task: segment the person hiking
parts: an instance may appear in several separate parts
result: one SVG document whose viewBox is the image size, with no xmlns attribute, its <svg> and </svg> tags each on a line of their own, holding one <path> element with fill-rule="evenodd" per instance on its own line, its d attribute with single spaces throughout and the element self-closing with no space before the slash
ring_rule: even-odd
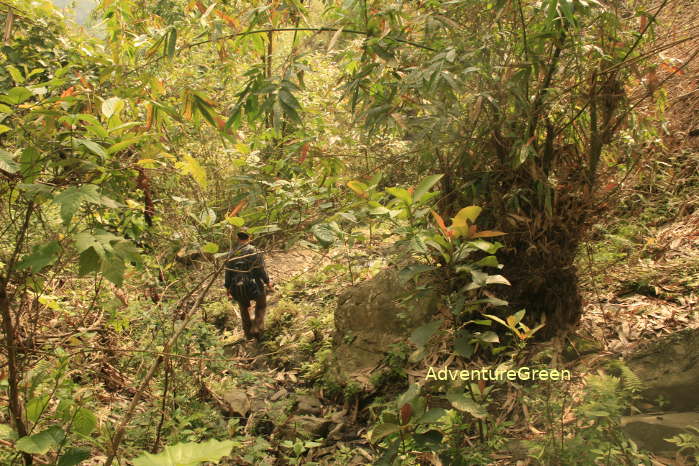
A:
<svg viewBox="0 0 699 466">
<path fill-rule="evenodd" d="M 228 294 L 232 301 L 237 302 L 239 306 L 243 330 L 246 339 L 260 339 L 264 326 L 264 319 L 267 305 L 265 285 L 270 290 L 274 289 L 267 273 L 263 256 L 251 243 L 251 236 L 247 233 L 242 231 L 237 233 L 238 244 L 236 248 L 229 252 L 226 258 L 224 284 Z M 250 316 L 250 308 L 253 301 L 255 302 L 255 315 L 253 320 Z"/>
</svg>

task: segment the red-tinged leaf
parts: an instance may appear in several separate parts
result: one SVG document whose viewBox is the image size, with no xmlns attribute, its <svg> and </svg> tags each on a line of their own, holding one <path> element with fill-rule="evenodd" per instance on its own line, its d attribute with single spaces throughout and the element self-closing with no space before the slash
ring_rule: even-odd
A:
<svg viewBox="0 0 699 466">
<path fill-rule="evenodd" d="M 662 69 L 671 73 L 681 75 L 685 73 L 679 68 L 679 67 L 665 63 L 661 63 L 660 66 Z"/>
<path fill-rule="evenodd" d="M 244 208 L 247 203 L 247 201 L 246 200 L 242 200 L 226 215 L 229 217 L 234 217 Z"/>
<path fill-rule="evenodd" d="M 195 5 L 201 14 L 203 14 L 205 13 L 207 9 L 201 2 L 202 1 L 197 1 L 196 0 Z"/>
<path fill-rule="evenodd" d="M 75 92 L 75 90 L 74 86 L 71 86 L 62 93 L 60 97 L 63 98 L 72 96 Z"/>
<path fill-rule="evenodd" d="M 300 149 L 300 156 L 298 160 L 298 163 L 303 163 L 306 159 L 308 154 L 309 148 L 309 143 L 305 143 Z"/>
<path fill-rule="evenodd" d="M 606 192 L 610 191 L 614 189 L 618 186 L 618 183 L 610 182 L 612 183 L 609 183 L 602 188 L 602 190 Z"/>
<path fill-rule="evenodd" d="M 444 236 L 448 238 L 452 237 L 453 233 L 447 228 L 443 219 L 440 215 L 433 210 L 431 210 L 431 212 L 441 231 Z"/>
<path fill-rule="evenodd" d="M 471 238 L 482 238 L 495 237 L 499 236 L 506 235 L 506 233 L 498 231 L 484 230 L 485 231 L 476 232 L 475 234 L 471 235 Z"/>
<path fill-rule="evenodd" d="M 92 89 L 93 87 L 82 75 L 82 74 L 76 71 L 76 74 L 83 86 L 86 88 Z"/>
<path fill-rule="evenodd" d="M 467 238 L 473 238 L 475 234 L 476 236 L 477 230 L 477 225 L 474 224 L 469 226 Z"/>
<path fill-rule="evenodd" d="M 401 407 L 400 412 L 401 420 L 401 424 L 404 425 L 408 423 L 411 417 L 412 413 L 412 407 L 408 402 Z"/>
<path fill-rule="evenodd" d="M 216 10 L 213 10 L 215 14 L 222 19 L 231 27 L 236 31 L 240 30 L 240 23 L 235 18 L 228 15 L 220 11 Z"/>
<path fill-rule="evenodd" d="M 149 103 L 146 108 L 147 112 L 145 129 L 150 131 L 153 122 L 154 112 L 154 107 L 152 103 Z"/>
</svg>

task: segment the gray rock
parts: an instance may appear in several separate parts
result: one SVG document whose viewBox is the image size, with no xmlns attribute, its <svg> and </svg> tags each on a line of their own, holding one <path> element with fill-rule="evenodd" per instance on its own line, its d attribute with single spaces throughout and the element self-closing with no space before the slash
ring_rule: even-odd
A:
<svg viewBox="0 0 699 466">
<path fill-rule="evenodd" d="M 312 415 L 316 416 L 321 414 L 322 405 L 321 401 L 317 398 L 311 395 L 300 395 L 296 397 L 297 403 L 296 412 L 301 415 Z"/>
<path fill-rule="evenodd" d="M 410 308 L 398 301 L 410 291 L 406 286 L 401 283 L 395 270 L 389 269 L 380 273 L 372 279 L 363 282 L 351 288 L 338 298 L 338 305 L 335 312 L 335 356 L 334 373 L 342 381 L 354 379 L 366 385 L 366 380 L 357 379 L 353 374 L 360 374 L 377 366 L 384 357 L 390 345 L 406 338 L 412 330 L 430 320 L 430 316 L 434 314 L 435 304 L 434 299 L 421 298 L 413 302 Z"/>
<path fill-rule="evenodd" d="M 665 440 L 687 431 L 685 427 L 690 426 L 699 427 L 699 412 L 683 412 L 681 413 L 666 413 L 659 415 L 644 415 L 628 416 L 622 417 L 621 423 L 623 431 L 642 449 L 648 450 L 655 454 L 665 456 L 673 457 L 675 453 L 680 448 L 676 445 Z"/>
<path fill-rule="evenodd" d="M 312 416 L 294 416 L 286 422 L 283 428 L 280 429 L 280 437 L 284 439 L 292 439 L 300 437 L 307 438 L 314 438 L 325 437 L 329 432 L 333 422 L 324 418 Z"/>
<path fill-rule="evenodd" d="M 249 413 L 251 408 L 251 402 L 246 392 L 241 389 L 232 389 L 223 394 L 222 398 L 231 413 L 239 415 L 243 417 Z"/>
<path fill-rule="evenodd" d="M 699 343 L 699 329 L 688 329 L 656 340 L 630 356 L 627 360 L 627 365 L 642 381 L 644 385 L 643 395 L 651 403 L 655 402 L 657 398 L 661 397 L 669 403 L 661 408 L 677 411 L 699 410 Z"/>
</svg>

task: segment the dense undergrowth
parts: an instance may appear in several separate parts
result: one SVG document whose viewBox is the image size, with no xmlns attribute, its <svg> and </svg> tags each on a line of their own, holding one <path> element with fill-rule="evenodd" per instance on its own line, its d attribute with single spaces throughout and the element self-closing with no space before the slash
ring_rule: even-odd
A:
<svg viewBox="0 0 699 466">
<path fill-rule="evenodd" d="M 3 464 L 197 464 L 205 462 L 228 464 L 652 464 L 650 455 L 621 434 L 621 416 L 638 412 L 640 383 L 631 370 L 614 358 L 586 361 L 583 352 L 620 349 L 610 343 L 622 317 L 605 310 L 627 295 L 658 299 L 678 306 L 665 328 L 686 324 L 675 317 L 696 302 L 699 266 L 696 244 L 699 168 L 691 118 L 695 50 L 685 27 L 676 27 L 676 5 L 630 2 L 612 6 L 591 0 L 411 2 L 207 2 L 114 0 L 101 2 L 93 20 L 103 22 L 96 37 L 68 25 L 47 1 L 1 3 L 5 30 L 0 75 L 0 293 L 4 341 L 0 359 L 0 459 Z M 430 316 L 386 349 L 367 377 L 341 377 L 339 348 L 334 320 L 340 297 L 356 284 L 370 282 L 389 268 L 407 291 L 399 299 L 406 315 L 430 301 Z M 239 229 L 246 229 L 265 252 L 278 289 L 271 297 L 265 337 L 259 344 L 243 341 L 235 310 L 221 288 L 222 258 Z M 571 371 L 571 380 L 522 380 L 497 383 L 432 380 L 424 376 L 428 368 L 505 370 L 522 366 Z M 583 337 L 567 332 L 582 317 Z"/>
</svg>

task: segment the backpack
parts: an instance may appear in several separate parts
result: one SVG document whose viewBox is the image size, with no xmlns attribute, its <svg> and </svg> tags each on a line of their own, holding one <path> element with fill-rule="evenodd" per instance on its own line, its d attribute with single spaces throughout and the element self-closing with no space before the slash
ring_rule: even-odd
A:
<svg viewBox="0 0 699 466">
<path fill-rule="evenodd" d="M 227 280 L 228 284 L 228 288 L 233 298 L 237 301 L 245 301 L 257 298 L 263 291 L 258 280 L 256 280 L 251 271 L 255 263 L 255 256 L 250 254 L 254 253 L 254 249 L 245 248 L 239 252 L 243 255 L 248 255 L 248 257 L 233 258 L 226 262 L 225 267 L 230 276 Z"/>
</svg>

